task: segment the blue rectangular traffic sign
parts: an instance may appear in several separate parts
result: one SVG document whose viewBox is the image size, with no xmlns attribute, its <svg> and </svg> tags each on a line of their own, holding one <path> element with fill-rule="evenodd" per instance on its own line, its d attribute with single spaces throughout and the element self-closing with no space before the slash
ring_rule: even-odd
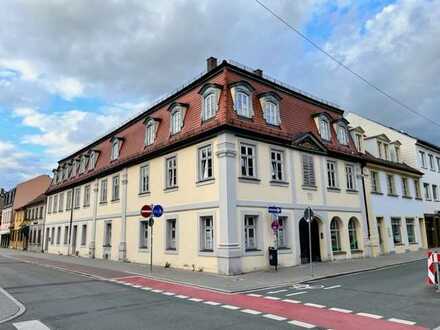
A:
<svg viewBox="0 0 440 330">
<path fill-rule="evenodd" d="M 269 206 L 268 208 L 268 212 L 272 214 L 280 214 L 282 211 L 283 210 L 279 207 L 275 206 Z"/>
</svg>

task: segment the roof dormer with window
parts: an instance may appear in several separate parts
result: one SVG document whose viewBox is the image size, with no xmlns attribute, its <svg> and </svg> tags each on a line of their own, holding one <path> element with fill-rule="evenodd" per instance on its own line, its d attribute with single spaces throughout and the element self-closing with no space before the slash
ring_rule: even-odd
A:
<svg viewBox="0 0 440 330">
<path fill-rule="evenodd" d="M 118 159 L 119 158 L 120 152 L 122 145 L 123 139 L 120 137 L 115 136 L 110 140 L 111 144 L 111 153 L 110 157 L 111 161 L 114 161 Z"/>
<path fill-rule="evenodd" d="M 231 93 L 233 101 L 233 107 L 238 116 L 246 118 L 253 118 L 254 114 L 253 104 L 252 97 L 253 93 L 255 90 L 248 82 L 244 81 L 239 81 L 230 85 Z"/>
<path fill-rule="evenodd" d="M 330 142 L 331 140 L 331 124 L 330 126 L 331 120 L 331 116 L 324 112 L 322 112 L 314 115 L 315 123 L 318 129 L 321 139 L 325 141 L 326 142 Z"/>
<path fill-rule="evenodd" d="M 179 133 L 182 129 L 184 125 L 184 121 L 187 108 L 188 109 L 189 105 L 185 103 L 183 103 L 173 102 L 168 109 L 170 114 L 170 134 L 173 135 Z"/>
<path fill-rule="evenodd" d="M 207 83 L 199 90 L 199 94 L 201 95 L 202 99 L 202 109 L 201 118 L 202 122 L 210 119 L 215 117 L 218 110 L 219 101 L 221 93 L 223 87 L 219 84 Z"/>
<path fill-rule="evenodd" d="M 145 126 L 144 141 L 144 146 L 148 146 L 153 144 L 155 142 L 158 128 L 159 126 L 159 120 L 151 117 L 147 117 L 143 122 Z"/>
<path fill-rule="evenodd" d="M 378 158 L 385 160 L 390 160 L 390 155 L 389 146 L 391 142 L 391 140 L 384 134 L 364 138 L 365 146 L 365 148 L 369 153 Z"/>
<path fill-rule="evenodd" d="M 348 145 L 349 143 L 348 126 L 348 122 L 347 120 L 343 118 L 336 119 L 338 120 L 333 121 L 334 129 L 335 130 L 338 142 L 343 145 Z"/>
<path fill-rule="evenodd" d="M 95 169 L 97 160 L 99 156 L 99 151 L 97 150 L 92 150 L 91 149 L 90 154 L 88 166 L 88 171 L 94 170 Z"/>
<path fill-rule="evenodd" d="M 280 107 L 281 96 L 274 92 L 266 92 L 258 95 L 261 106 L 263 112 L 263 116 L 267 124 L 275 126 L 279 126 L 281 124 Z"/>
<path fill-rule="evenodd" d="M 394 162 L 400 162 L 400 148 L 401 144 L 400 141 L 397 140 L 391 143 L 390 144 L 390 160 Z"/>
<path fill-rule="evenodd" d="M 88 163 L 89 154 L 85 154 L 81 156 L 80 161 L 79 170 L 79 174 L 83 174 L 86 170 Z"/>
<path fill-rule="evenodd" d="M 350 132 L 353 140 L 355 144 L 357 151 L 363 153 L 365 152 L 364 145 L 364 141 L 363 143 L 365 131 L 359 126 L 358 127 L 352 128 L 349 129 Z"/>
</svg>

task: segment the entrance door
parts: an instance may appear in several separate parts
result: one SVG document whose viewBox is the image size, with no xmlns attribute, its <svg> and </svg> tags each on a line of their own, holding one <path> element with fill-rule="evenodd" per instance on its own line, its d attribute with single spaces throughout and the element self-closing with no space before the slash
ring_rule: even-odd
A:
<svg viewBox="0 0 440 330">
<path fill-rule="evenodd" d="M 301 263 L 310 263 L 309 242 L 309 226 L 306 220 L 302 218 L 299 224 L 300 243 L 301 257 Z M 314 262 L 321 261 L 320 250 L 320 244 L 319 223 L 316 218 L 312 220 L 311 227 L 311 235 L 312 255 L 312 259 Z"/>
<path fill-rule="evenodd" d="M 46 252 L 48 251 L 49 239 L 50 230 L 48 227 L 46 230 L 45 240 L 44 251 Z"/>
<path fill-rule="evenodd" d="M 384 254 L 385 250 L 384 246 L 383 233 L 383 218 L 377 218 L 377 226 L 379 242 L 380 254 Z"/>
<path fill-rule="evenodd" d="M 77 233 L 77 225 L 75 225 L 73 226 L 72 239 L 72 254 L 75 254 L 76 253 L 76 249 Z"/>
</svg>

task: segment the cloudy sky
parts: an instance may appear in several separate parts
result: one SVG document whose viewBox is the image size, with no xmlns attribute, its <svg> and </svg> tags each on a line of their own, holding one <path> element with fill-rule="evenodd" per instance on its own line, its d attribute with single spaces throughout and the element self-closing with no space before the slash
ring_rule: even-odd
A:
<svg viewBox="0 0 440 330">
<path fill-rule="evenodd" d="M 440 134 L 439 128 L 397 106 L 336 65 L 271 16 L 253 0 L 204 0 L 149 1 L 139 0 L 118 1 L 84 0 L 70 1 L 28 0 L 4 0 L 0 13 L 0 187 L 8 188 L 29 177 L 50 171 L 59 159 L 143 109 L 150 103 L 203 71 L 206 57 L 233 59 L 254 68 L 261 68 L 269 75 L 338 104 L 346 110 L 356 112 L 439 144 Z M 345 64 L 411 107 L 440 123 L 440 42 L 440 5 L 439 0 L 366 1 L 336 0 L 291 1 L 287 0 L 261 0 Z"/>
</svg>

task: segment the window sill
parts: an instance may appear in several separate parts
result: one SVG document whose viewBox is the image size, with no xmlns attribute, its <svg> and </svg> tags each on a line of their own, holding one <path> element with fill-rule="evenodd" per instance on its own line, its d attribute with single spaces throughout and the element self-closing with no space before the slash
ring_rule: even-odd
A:
<svg viewBox="0 0 440 330">
<path fill-rule="evenodd" d="M 89 208 L 91 206 L 89 205 L 83 205 L 83 208 Z"/>
<path fill-rule="evenodd" d="M 290 254 L 292 253 L 292 249 L 287 247 L 282 247 L 278 248 L 278 253 L 281 254 Z"/>
<path fill-rule="evenodd" d="M 80 209 L 80 208 L 81 207 L 78 206 L 74 207 L 75 210 Z"/>
<path fill-rule="evenodd" d="M 113 200 L 112 198 L 111 202 L 112 204 L 117 203 L 121 200 L 119 199 L 115 199 Z"/>
<path fill-rule="evenodd" d="M 317 186 L 306 185 L 302 185 L 302 189 L 305 190 L 316 191 L 318 190 Z"/>
<path fill-rule="evenodd" d="M 103 248 L 110 248 L 113 246 L 111 245 L 105 244 L 107 245 L 103 245 Z"/>
<path fill-rule="evenodd" d="M 215 183 L 215 178 L 207 178 L 209 179 L 200 180 L 196 182 L 196 186 L 202 186 L 211 184 Z"/>
<path fill-rule="evenodd" d="M 346 189 L 346 193 L 353 194 L 357 194 L 360 192 L 358 190 L 354 189 Z"/>
<path fill-rule="evenodd" d="M 200 256 L 214 256 L 214 251 L 212 250 L 200 250 L 198 254 Z"/>
<path fill-rule="evenodd" d="M 337 192 L 337 193 L 341 192 L 341 189 L 336 187 L 327 187 L 327 191 L 330 192 Z"/>
<path fill-rule="evenodd" d="M 402 198 L 407 199 L 414 199 L 410 196 L 403 195 Z"/>
<path fill-rule="evenodd" d="M 420 243 L 416 242 L 409 242 L 409 245 L 417 245 Z"/>
<path fill-rule="evenodd" d="M 99 204 L 102 205 L 106 205 L 107 203 L 107 201 L 100 201 Z"/>
<path fill-rule="evenodd" d="M 273 186 L 278 186 L 285 187 L 289 186 L 289 182 L 281 180 L 271 180 L 270 183 Z"/>
<path fill-rule="evenodd" d="M 245 249 L 245 256 L 262 256 L 264 255 L 264 251 L 263 251 L 259 249 Z"/>
<path fill-rule="evenodd" d="M 166 193 L 170 192 L 174 192 L 178 190 L 178 186 L 173 186 L 175 187 L 168 187 L 164 189 L 165 194 Z"/>
<path fill-rule="evenodd" d="M 257 184 L 261 182 L 261 180 L 257 178 L 251 177 L 242 177 L 242 176 L 238 178 L 240 182 L 247 183 L 252 183 Z"/>
<path fill-rule="evenodd" d="M 151 194 L 150 191 L 145 191 L 147 192 L 139 192 L 138 195 L 139 197 L 146 196 L 150 195 Z"/>
<path fill-rule="evenodd" d="M 175 249 L 166 249 L 165 252 L 165 254 L 178 255 L 178 251 Z"/>
<path fill-rule="evenodd" d="M 371 194 L 379 195 L 383 195 L 383 193 L 381 192 L 375 191 L 371 191 Z"/>
<path fill-rule="evenodd" d="M 395 246 L 403 246 L 406 244 L 402 243 L 394 243 Z"/>
<path fill-rule="evenodd" d="M 362 254 L 363 252 L 363 250 L 357 249 L 353 249 L 355 250 L 351 250 L 351 254 Z"/>
<path fill-rule="evenodd" d="M 149 251 L 148 247 L 139 247 L 138 250 L 139 253 L 145 253 L 149 252 Z"/>
<path fill-rule="evenodd" d="M 344 251 L 333 251 L 333 255 L 335 256 L 340 255 L 344 255 L 348 254 Z"/>
<path fill-rule="evenodd" d="M 387 196 L 391 197 L 395 197 L 396 198 L 400 196 L 396 194 L 387 194 Z"/>
<path fill-rule="evenodd" d="M 420 197 L 416 197 L 415 199 L 421 201 L 422 201 L 424 200 Z"/>
</svg>

